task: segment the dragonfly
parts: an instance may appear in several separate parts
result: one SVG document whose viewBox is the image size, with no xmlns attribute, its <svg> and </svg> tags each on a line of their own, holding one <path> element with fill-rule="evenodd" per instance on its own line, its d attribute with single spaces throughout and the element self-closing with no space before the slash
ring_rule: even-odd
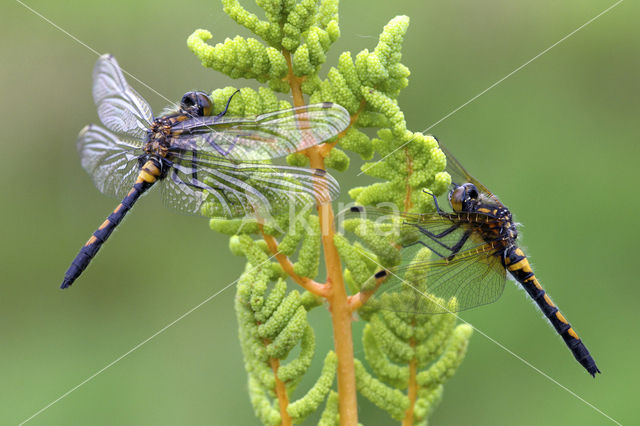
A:
<svg viewBox="0 0 640 426">
<path fill-rule="evenodd" d="M 338 104 L 326 102 L 271 112 L 249 118 L 225 116 L 233 95 L 228 99 L 224 112 L 212 116 L 213 102 L 204 92 L 187 92 L 173 110 L 154 118 L 148 103 L 127 82 L 115 58 L 105 54 L 98 59 L 93 72 L 93 96 L 101 122 L 106 128 L 92 124 L 82 129 L 78 137 L 77 146 L 83 168 L 91 175 L 98 191 L 122 200 L 84 245 L 67 270 L 60 288 L 68 288 L 79 277 L 111 234 L 140 197 L 154 186 L 161 186 L 164 204 L 184 213 L 232 218 L 250 215 L 264 217 L 285 209 L 313 203 L 328 203 L 339 194 L 339 184 L 323 170 L 269 164 L 268 160 L 280 157 L 317 145 L 345 130 L 350 122 L 350 114 Z"/>
<path fill-rule="evenodd" d="M 379 270 L 363 289 L 374 293 L 370 300 L 371 305 L 384 309 L 413 314 L 434 314 L 460 311 L 495 302 L 502 295 L 508 273 L 526 292 L 562 338 L 577 361 L 594 377 L 600 371 L 586 347 L 573 328 L 545 291 L 534 273 L 526 255 L 518 244 L 518 231 L 510 210 L 488 189 L 468 173 L 443 145 L 439 144 L 447 159 L 447 171 L 453 179 L 448 197 L 452 212 L 441 211 L 436 195 L 426 192 L 434 201 L 435 213 L 397 213 L 388 208 L 354 206 L 349 209 L 348 217 L 355 218 L 358 227 L 368 222 L 372 226 L 365 231 L 387 232 L 391 237 L 392 245 L 400 251 L 398 265 Z"/>
</svg>

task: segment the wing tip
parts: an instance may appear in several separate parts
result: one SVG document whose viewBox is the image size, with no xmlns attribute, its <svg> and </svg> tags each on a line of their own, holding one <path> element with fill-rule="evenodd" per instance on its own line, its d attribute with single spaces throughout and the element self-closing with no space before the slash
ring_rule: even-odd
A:
<svg viewBox="0 0 640 426">
<path fill-rule="evenodd" d="M 336 103 L 330 103 L 333 104 L 331 108 L 340 111 L 343 117 L 342 116 L 343 119 L 341 123 L 341 127 L 340 132 L 341 132 L 348 128 L 351 123 L 351 115 L 347 109 L 341 105 Z"/>
<path fill-rule="evenodd" d="M 85 125 L 80 131 L 79 130 L 78 137 L 80 137 L 90 131 L 93 127 L 93 125 L 91 124 L 87 124 L 89 125 Z"/>
<path fill-rule="evenodd" d="M 386 277 L 388 274 L 386 270 L 382 270 L 377 272 L 376 273 L 374 276 L 375 279 L 380 279 Z"/>
<path fill-rule="evenodd" d="M 317 178 L 322 180 L 318 183 L 328 191 L 318 191 L 316 188 L 312 189 L 318 205 L 326 204 L 331 202 L 338 198 L 340 194 L 340 186 L 337 180 L 329 173 L 323 169 L 313 169 L 312 173 L 314 180 Z"/>
<path fill-rule="evenodd" d="M 351 115 L 347 109 L 343 106 L 334 102 L 327 101 L 316 104 L 308 105 L 308 107 L 314 106 L 326 110 L 330 110 L 332 114 L 341 114 L 339 128 L 340 129 L 338 133 L 344 131 L 349 125 L 351 121 Z"/>
</svg>

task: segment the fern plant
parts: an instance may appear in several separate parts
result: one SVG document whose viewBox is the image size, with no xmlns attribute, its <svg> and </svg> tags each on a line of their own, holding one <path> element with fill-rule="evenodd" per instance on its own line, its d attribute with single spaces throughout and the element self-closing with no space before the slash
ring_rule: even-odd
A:
<svg viewBox="0 0 640 426">
<path fill-rule="evenodd" d="M 321 408 L 320 425 L 357 425 L 357 396 L 358 392 L 393 418 L 407 425 L 425 423 L 442 395 L 443 383 L 454 373 L 464 356 L 472 330 L 467 325 L 456 325 L 453 315 L 412 316 L 377 310 L 366 303 L 375 289 L 367 284 L 377 269 L 394 261 L 397 252 L 388 239 L 381 239 L 368 232 L 366 222 L 350 228 L 358 237 L 358 241 L 336 232 L 336 216 L 330 204 L 322 204 L 312 213 L 309 209 L 294 219 L 277 215 L 271 223 L 217 218 L 214 205 L 205 205 L 202 212 L 212 217 L 210 223 L 212 230 L 229 235 L 232 254 L 245 256 L 248 262 L 237 286 L 236 311 L 251 400 L 256 416 L 266 425 L 299 423 Z M 256 0 L 265 13 L 263 18 L 248 11 L 236 0 L 222 0 L 224 12 L 259 38 L 235 37 L 213 45 L 207 42 L 214 37 L 208 30 L 198 29 L 188 39 L 188 46 L 204 66 L 237 79 L 252 79 L 264 84 L 258 91 L 243 87 L 229 107 L 229 114 L 237 116 L 254 115 L 291 107 L 291 103 L 281 100 L 277 93 L 290 95 L 294 106 L 329 101 L 343 105 L 351 115 L 351 125 L 333 140 L 287 157 L 288 164 L 343 172 L 350 166 L 349 152 L 369 161 L 377 154 L 383 161 L 365 164 L 362 170 L 378 182 L 348 191 L 357 204 L 391 203 L 404 211 L 433 211 L 433 200 L 421 192 L 425 188 L 437 195 L 445 191 L 451 179 L 444 171 L 446 159 L 434 138 L 409 131 L 396 98 L 408 84 L 409 70 L 400 62 L 402 43 L 409 25 L 409 17 L 397 16 L 384 27 L 374 50 L 339 54 L 337 67 L 331 67 L 323 78 L 319 75 L 332 44 L 339 38 L 338 0 Z M 293 391 L 308 371 L 315 352 L 315 333 L 307 318 L 307 311 L 327 306 L 331 314 L 335 349 L 325 354 L 323 367 L 313 386 L 299 399 L 291 400 Z M 352 323 L 357 318 L 367 322 L 363 333 L 364 361 L 354 357 Z M 219 110 L 237 87 L 213 90 L 212 97 Z M 322 259 L 326 269 L 324 282 L 315 282 Z M 287 289 L 287 278 L 300 286 L 302 291 Z M 369 138 L 365 129 L 377 130 L 377 137 Z M 421 277 L 407 277 L 419 282 Z"/>
</svg>

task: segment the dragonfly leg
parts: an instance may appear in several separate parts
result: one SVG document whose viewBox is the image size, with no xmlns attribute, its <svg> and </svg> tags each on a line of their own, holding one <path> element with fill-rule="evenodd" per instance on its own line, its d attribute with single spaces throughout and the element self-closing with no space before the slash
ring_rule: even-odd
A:
<svg viewBox="0 0 640 426">
<path fill-rule="evenodd" d="M 455 245 L 451 246 L 445 244 L 438 239 L 449 234 L 458 228 L 460 224 L 455 224 L 446 230 L 439 234 L 434 234 L 429 231 L 425 228 L 418 225 L 414 225 L 425 235 L 433 241 L 451 252 L 447 257 L 446 255 L 447 260 L 452 260 L 455 256 L 462 248 L 468 239 L 471 234 L 471 231 L 466 231 Z M 427 247 L 432 248 L 421 241 L 417 241 Z M 441 255 L 436 252 L 440 257 L 446 257 Z"/>
<path fill-rule="evenodd" d="M 446 230 L 439 234 L 435 234 L 431 232 L 427 229 L 417 224 L 406 223 L 414 226 L 419 229 L 419 231 L 430 238 L 435 242 L 448 250 L 453 250 L 453 248 L 439 241 L 439 239 L 449 234 L 459 228 L 460 224 L 456 223 Z"/>
<path fill-rule="evenodd" d="M 423 241 L 419 240 L 417 241 L 407 245 L 403 246 L 403 248 L 407 248 L 413 246 L 417 244 L 419 244 L 427 248 L 441 258 L 445 258 L 445 256 L 441 254 L 425 243 Z"/>
<path fill-rule="evenodd" d="M 229 98 L 226 105 L 225 109 L 220 114 L 216 115 L 216 118 L 220 118 L 224 116 L 227 113 L 231 100 L 235 94 L 239 93 L 240 91 L 241 90 L 236 90 Z"/>
<path fill-rule="evenodd" d="M 429 195 L 432 196 L 437 213 L 440 214 L 444 213 L 440 208 L 438 203 L 437 198 L 434 194 L 430 192 L 425 189 L 423 189 L 423 191 L 424 193 Z"/>
<path fill-rule="evenodd" d="M 175 164 L 166 158 L 163 160 L 167 163 L 167 167 L 172 170 L 171 176 L 171 180 L 175 183 L 179 185 L 184 185 L 200 190 L 208 190 L 212 188 L 202 184 L 197 178 L 197 167 L 195 166 L 195 162 L 192 162 L 191 175 L 191 182 L 186 182 L 178 176 L 178 170 L 172 165 Z M 191 150 L 193 156 L 193 160 L 197 160 L 197 150 Z"/>
<path fill-rule="evenodd" d="M 224 150 L 216 144 L 214 143 L 216 142 L 212 142 L 210 143 L 214 144 L 214 148 L 224 156 L 226 157 L 236 145 L 236 142 L 235 142 L 229 146 L 229 147 L 226 151 Z"/>
<path fill-rule="evenodd" d="M 447 260 L 452 260 L 455 256 L 462 248 L 468 239 L 472 232 L 468 231 L 463 234 L 463 235 L 459 241 L 452 247 L 452 252 L 447 258 Z"/>
<path fill-rule="evenodd" d="M 197 168 L 195 162 L 196 164 L 197 158 L 197 152 L 195 149 L 191 151 L 192 153 L 192 171 L 191 175 L 192 179 L 192 183 L 196 182 L 198 181 L 197 176 Z"/>
<path fill-rule="evenodd" d="M 419 226 L 418 227 L 422 233 L 432 238 L 434 238 L 439 239 L 449 234 L 459 228 L 460 224 L 461 223 L 456 223 L 449 228 L 439 234 L 435 234 L 431 232 L 427 229 Z"/>
<path fill-rule="evenodd" d="M 213 141 L 209 141 L 208 143 L 222 155 L 227 156 L 235 146 L 235 142 L 225 151 L 218 145 Z M 223 117 L 227 112 L 231 101 L 232 99 L 235 95 L 236 94 L 240 92 L 239 88 L 230 96 L 228 100 L 224 110 L 222 112 L 215 116 L 216 119 Z"/>
<path fill-rule="evenodd" d="M 172 181 L 178 185 L 184 185 L 200 190 L 206 190 L 213 189 L 207 186 L 203 186 L 200 181 L 196 180 L 192 174 L 192 178 L 191 176 L 192 182 L 186 182 L 178 176 L 178 172 L 174 167 L 171 176 Z"/>
</svg>

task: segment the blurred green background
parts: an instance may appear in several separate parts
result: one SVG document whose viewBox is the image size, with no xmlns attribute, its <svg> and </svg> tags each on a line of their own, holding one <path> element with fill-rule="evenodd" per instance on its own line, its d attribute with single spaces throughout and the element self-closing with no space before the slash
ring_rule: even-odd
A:
<svg viewBox="0 0 640 426">
<path fill-rule="evenodd" d="M 0 424 L 15 424 L 23 421 L 236 279 L 244 263 L 227 252 L 227 238 L 209 231 L 206 219 L 180 215 L 164 208 L 156 192 L 142 200 L 81 279 L 68 292 L 57 289 L 67 267 L 83 243 L 118 202 L 100 195 L 80 165 L 75 148 L 76 134 L 85 124 L 98 121 L 91 97 L 91 71 L 97 56 L 16 2 L 7 1 L 0 11 L 1 179 L 1 276 Z M 500 302 L 462 314 L 465 320 L 621 423 L 637 423 L 638 341 L 638 212 L 640 204 L 636 191 L 640 102 L 640 44 L 638 4 L 627 0 L 430 130 L 456 154 L 459 160 L 511 208 L 522 227 L 523 242 L 543 284 L 585 341 L 604 374 L 593 380 L 578 364 L 522 292 L 510 284 Z M 447 2 L 344 0 L 340 12 L 342 35 L 328 57 L 333 65 L 340 52 L 374 48 L 383 25 L 396 14 L 412 17 L 402 60 L 412 71 L 409 88 L 398 98 L 411 130 L 425 129 L 614 3 L 610 1 L 529 2 L 456 0 Z M 228 289 L 34 418 L 33 425 L 257 424 L 248 397 L 232 304 L 234 292 Z M 223 14 L 219 1 L 126 1 L 102 2 L 33 0 L 27 4 L 95 50 L 114 54 L 122 66 L 165 96 L 177 101 L 186 90 L 218 88 L 232 83 L 230 79 L 202 67 L 186 47 L 186 37 L 197 27 L 211 30 L 215 42 L 247 32 Z M 464 364 L 446 387 L 443 401 L 431 422 L 440 425 L 537 425 L 610 424 L 610 420 L 476 332 Z M 324 353 L 333 345 L 327 314 L 318 310 L 311 315 L 318 335 L 317 361 L 301 391 L 314 380 Z M 365 424 L 390 424 L 386 415 L 363 400 L 359 420 Z M 350 173 L 338 176 L 344 189 L 371 181 L 356 174 L 360 161 L 354 159 Z M 159 112 L 166 104 L 161 98 L 136 83 L 132 84 Z"/>
</svg>

